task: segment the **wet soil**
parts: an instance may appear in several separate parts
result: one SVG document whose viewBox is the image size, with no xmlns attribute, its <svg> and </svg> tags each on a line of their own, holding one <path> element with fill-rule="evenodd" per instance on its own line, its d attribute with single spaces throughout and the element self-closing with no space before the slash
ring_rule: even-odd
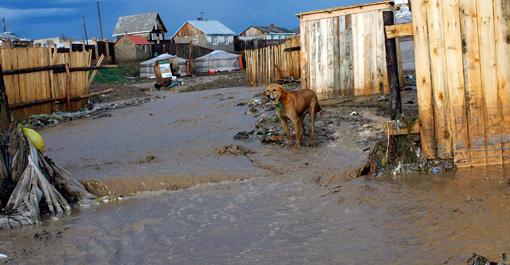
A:
<svg viewBox="0 0 510 265">
<path fill-rule="evenodd" d="M 184 77 L 182 80 L 182 86 L 176 87 L 175 90 L 179 92 L 188 92 L 205 90 L 209 89 L 213 89 L 233 87 L 242 87 L 248 85 L 247 75 L 245 71 L 238 71 L 236 72 L 221 72 L 216 75 L 210 75 L 204 74 L 191 77 Z"/>
<path fill-rule="evenodd" d="M 165 98 L 141 105 L 112 111 L 112 116 L 101 119 L 75 121 L 41 131 L 47 142 L 47 154 L 82 181 L 97 180 L 96 186 L 108 195 L 139 195 L 81 210 L 58 220 L 47 220 L 40 225 L 0 232 L 0 253 L 7 255 L 9 259 L 0 261 L 9 264 L 311 264 L 464 264 L 474 251 L 498 261 L 503 253 L 510 253 L 510 233 L 507 228 L 510 218 L 508 173 L 501 169 L 467 170 L 435 175 L 402 175 L 378 178 L 352 178 L 349 173 L 366 159 L 372 139 L 376 139 L 386 118 L 374 104 L 345 104 L 341 102 L 324 102 L 325 115 L 319 118 L 318 126 L 329 132 L 319 146 L 296 149 L 275 145 L 263 145 L 256 141 L 237 141 L 232 138 L 237 132 L 252 130 L 257 118 L 247 114 L 249 106 L 241 104 L 261 92 L 262 88 L 238 87 L 185 93 L 167 93 Z"/>
</svg>

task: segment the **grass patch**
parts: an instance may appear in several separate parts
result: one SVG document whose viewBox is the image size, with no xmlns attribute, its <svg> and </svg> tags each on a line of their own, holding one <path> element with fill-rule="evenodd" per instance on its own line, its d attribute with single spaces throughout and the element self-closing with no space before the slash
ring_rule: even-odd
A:
<svg viewBox="0 0 510 265">
<path fill-rule="evenodd" d="M 93 84 L 119 84 L 134 83 L 138 82 L 142 80 L 139 76 L 140 72 L 139 71 L 139 64 L 122 64 L 115 68 L 102 69 L 98 70 L 95 78 Z"/>
</svg>

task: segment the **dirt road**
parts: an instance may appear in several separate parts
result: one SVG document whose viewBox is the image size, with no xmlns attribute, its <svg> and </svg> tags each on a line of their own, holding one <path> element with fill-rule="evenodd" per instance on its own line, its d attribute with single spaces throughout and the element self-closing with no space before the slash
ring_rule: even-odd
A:
<svg viewBox="0 0 510 265">
<path fill-rule="evenodd" d="M 475 252 L 481 253 L 498 260 L 503 252 L 510 253 L 510 233 L 507 228 L 510 218 L 508 173 L 497 169 L 464 171 L 442 175 L 405 176 L 379 179 L 343 177 L 343 172 L 364 160 L 363 141 L 367 131 L 359 131 L 360 124 L 341 122 L 346 126 L 335 127 L 334 140 L 319 146 L 296 150 L 250 142 L 238 142 L 231 139 L 235 132 L 252 129 L 256 119 L 246 114 L 248 107 L 235 105 L 245 102 L 261 89 L 244 87 L 175 94 L 166 94 L 166 98 L 135 107 L 113 111 L 111 117 L 92 120 L 82 120 L 47 129 L 42 132 L 47 142 L 49 156 L 67 168 L 79 179 L 98 179 L 118 188 L 118 193 L 179 188 L 200 185 L 181 191 L 151 193 L 89 209 L 85 209 L 57 220 L 48 220 L 41 225 L 0 232 L 0 252 L 9 256 L 5 263 L 13 264 L 462 264 Z M 218 155 L 217 148 L 236 143 L 254 153 L 250 155 Z M 373 121 L 378 121 L 379 117 L 368 107 L 352 109 Z"/>
</svg>

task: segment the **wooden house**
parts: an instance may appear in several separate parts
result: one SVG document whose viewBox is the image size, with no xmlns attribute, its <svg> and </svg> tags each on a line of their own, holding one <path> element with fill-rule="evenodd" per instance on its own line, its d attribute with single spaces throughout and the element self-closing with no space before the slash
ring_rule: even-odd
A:
<svg viewBox="0 0 510 265">
<path fill-rule="evenodd" d="M 239 34 L 239 39 L 244 41 L 253 40 L 282 40 L 296 35 L 297 34 L 288 29 L 272 24 L 268 26 L 251 26 Z"/>
<path fill-rule="evenodd" d="M 302 13 L 297 15 L 300 19 L 301 45 L 301 65 L 302 69 L 301 80 L 302 88 L 309 88 L 317 92 L 319 98 L 327 98 L 356 95 L 369 95 L 389 92 L 389 88 L 386 61 L 385 40 L 383 11 L 393 11 L 393 1 L 388 1 L 353 6 L 332 8 Z"/>
<path fill-rule="evenodd" d="M 114 47 L 115 53 L 116 61 L 120 63 L 133 62 L 143 61 L 148 59 L 152 57 L 151 43 L 141 36 L 135 35 L 123 35 L 117 42 Z"/>
<path fill-rule="evenodd" d="M 182 25 L 173 36 L 172 39 L 177 44 L 189 43 L 214 50 L 222 50 L 231 52 L 234 51 L 234 40 L 235 32 L 220 22 L 215 20 L 189 20 Z"/>
<path fill-rule="evenodd" d="M 141 14 L 126 16 L 121 16 L 118 20 L 113 33 L 113 37 L 115 37 L 119 40 L 123 35 L 136 35 L 144 37 L 144 38 L 149 41 L 158 43 L 165 38 L 164 34 L 167 33 L 167 29 L 158 13 L 145 13 Z"/>
</svg>

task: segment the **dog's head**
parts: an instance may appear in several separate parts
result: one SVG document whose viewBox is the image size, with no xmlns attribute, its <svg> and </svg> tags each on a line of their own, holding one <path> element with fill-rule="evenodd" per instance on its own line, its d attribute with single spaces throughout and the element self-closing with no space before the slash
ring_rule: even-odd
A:
<svg viewBox="0 0 510 265">
<path fill-rule="evenodd" d="M 276 84 L 271 84 L 267 86 L 265 93 L 268 98 L 273 101 L 278 102 L 279 102 L 281 97 L 285 91 L 285 90 L 282 85 Z"/>
</svg>

